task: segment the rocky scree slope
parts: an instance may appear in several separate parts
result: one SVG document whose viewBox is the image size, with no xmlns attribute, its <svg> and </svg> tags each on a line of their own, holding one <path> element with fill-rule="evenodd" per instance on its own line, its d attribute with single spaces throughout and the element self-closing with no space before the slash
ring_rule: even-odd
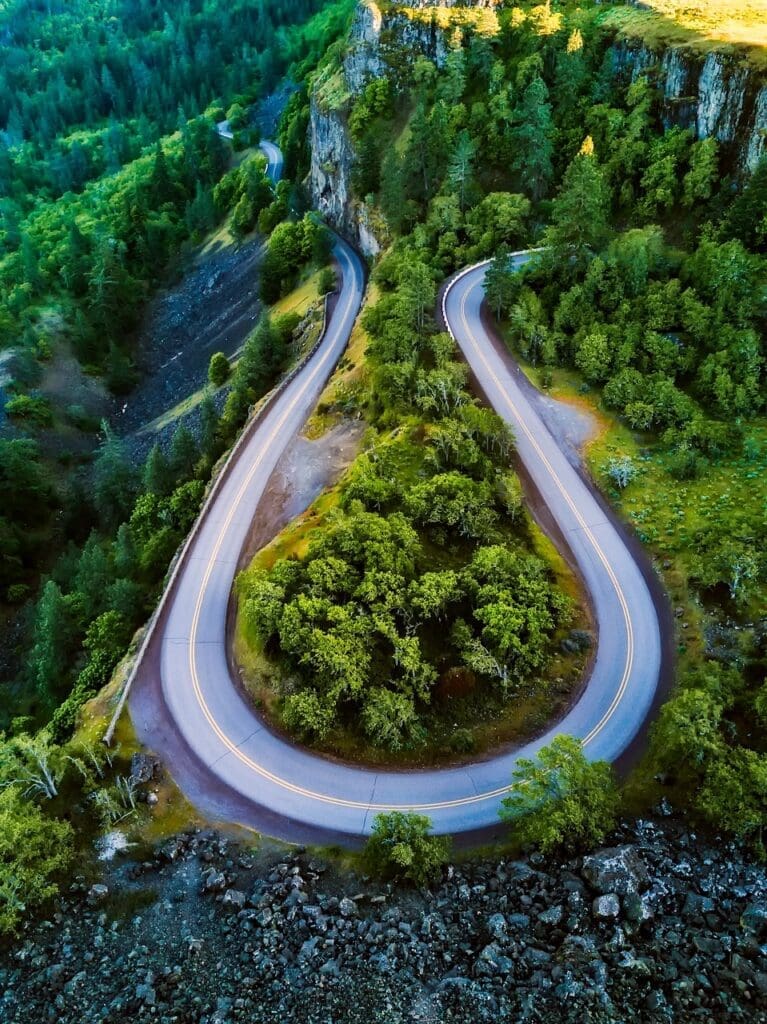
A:
<svg viewBox="0 0 767 1024">
<path fill-rule="evenodd" d="M 540 857 L 450 869 L 432 893 L 402 891 L 363 880 L 350 891 L 349 877 L 308 853 L 254 853 L 210 831 L 181 835 L 140 862 L 126 862 L 112 869 L 104 883 L 75 882 L 51 919 L 29 929 L 0 960 L 0 1019 L 10 1024 L 170 1021 L 224 1024 L 237 1021 L 302 1024 L 519 1021 L 606 1022 L 767 1021 L 767 871 L 748 863 L 734 846 L 706 845 L 666 820 L 625 827 L 613 837 L 613 846 L 558 865 Z"/>
<path fill-rule="evenodd" d="M 390 59 L 396 55 L 400 68 L 403 55 L 412 61 L 423 55 L 442 67 L 449 51 L 447 35 L 437 25 L 408 17 L 404 9 L 459 6 L 486 7 L 486 0 L 459 5 L 452 2 L 435 3 L 431 0 L 389 1 L 380 7 L 372 0 L 360 0 L 348 38 L 342 68 L 332 83 L 321 78 L 312 92 L 310 108 L 311 162 L 309 184 L 314 205 L 335 228 L 352 240 L 366 256 L 376 256 L 388 242 L 382 215 L 362 198 L 354 196 L 351 175 L 356 157 L 347 122 L 350 99 L 360 94 L 368 81 L 386 75 Z M 767 150 L 767 84 L 756 71 L 733 55 L 715 51 L 704 57 L 678 48 L 656 52 L 639 41 L 616 41 L 610 49 L 615 76 L 628 75 L 632 80 L 649 71 L 655 76 L 663 98 L 663 115 L 666 128 L 676 125 L 694 130 L 696 138 L 717 137 L 731 166 L 739 173 L 752 171 Z"/>
</svg>

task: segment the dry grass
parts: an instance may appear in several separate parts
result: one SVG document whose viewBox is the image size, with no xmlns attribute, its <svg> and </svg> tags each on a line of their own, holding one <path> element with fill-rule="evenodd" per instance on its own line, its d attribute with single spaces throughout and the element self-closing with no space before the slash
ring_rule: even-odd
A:
<svg viewBox="0 0 767 1024">
<path fill-rule="evenodd" d="M 683 46 L 700 53 L 706 53 L 712 50 L 723 50 L 743 55 L 760 70 L 767 71 L 767 0 L 649 0 L 645 0 L 643 8 L 623 7 L 608 12 L 603 23 L 618 28 L 623 35 L 640 38 L 653 49 L 669 46 Z"/>
</svg>

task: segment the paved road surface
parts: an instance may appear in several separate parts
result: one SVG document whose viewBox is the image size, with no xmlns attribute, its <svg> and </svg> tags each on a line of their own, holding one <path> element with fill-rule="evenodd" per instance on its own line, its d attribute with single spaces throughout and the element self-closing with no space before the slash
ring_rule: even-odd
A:
<svg viewBox="0 0 767 1024">
<path fill-rule="evenodd" d="M 210 792 L 232 793 L 246 809 L 247 823 L 286 837 L 358 836 L 369 832 L 376 812 L 389 809 L 414 809 L 430 815 L 436 831 L 458 833 L 484 830 L 497 823 L 497 811 L 518 755 L 530 756 L 562 731 L 583 738 L 589 756 L 616 760 L 643 726 L 657 689 L 661 659 L 660 627 L 652 599 L 639 568 L 621 536 L 530 405 L 512 365 L 496 352 L 480 318 L 484 267 L 471 269 L 458 278 L 446 292 L 443 307 L 447 322 L 493 406 L 514 427 L 520 457 L 571 548 L 590 593 L 600 632 L 593 671 L 579 701 L 557 726 L 519 751 L 460 768 L 403 772 L 376 771 L 340 764 L 299 749 L 270 731 L 244 699 L 231 678 L 227 661 L 226 613 L 238 558 L 270 475 L 288 443 L 307 418 L 348 339 L 363 294 L 364 270 L 356 254 L 340 240 L 335 247 L 344 280 L 323 345 L 247 438 L 188 549 L 158 625 L 162 692 L 172 724 L 197 760 L 197 776 L 210 779 Z"/>
</svg>

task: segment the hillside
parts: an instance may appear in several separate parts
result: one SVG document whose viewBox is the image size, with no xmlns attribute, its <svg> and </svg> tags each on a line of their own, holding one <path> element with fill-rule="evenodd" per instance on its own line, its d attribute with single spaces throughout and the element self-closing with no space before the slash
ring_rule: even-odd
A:
<svg viewBox="0 0 767 1024">
<path fill-rule="evenodd" d="M 0 997 L 18 1024 L 56 1013 L 62 1020 L 333 1021 L 636 1020 L 767 1019 L 765 828 L 767 821 L 767 90 L 763 5 L 681 4 L 345 2 L 288 7 L 189 5 L 175 13 L 139 0 L 100 10 L 6 6 L 1 13 L 0 154 L 0 338 L 10 352 L 0 448 L 0 595 L 16 648 L 0 705 Z M 142 457 L 129 458 L 116 426 L 163 394 L 151 427 L 179 423 Z M 279 82 L 286 101 L 273 147 L 259 141 L 255 110 Z M 143 337 L 136 328 L 165 285 L 168 315 Z M 265 836 L 332 847 L 285 851 Z M 212 317 L 216 294 L 229 307 L 220 334 Z M 103 29 L 99 16 L 114 8 L 125 24 Z M 95 408 L 114 410 L 113 423 L 94 423 Z M 116 743 L 100 742 L 111 719 Z"/>
<path fill-rule="evenodd" d="M 680 3 L 675 0 L 648 0 L 631 8 L 623 8 L 606 14 L 605 23 L 618 28 L 623 35 L 642 40 L 653 49 L 681 47 L 703 55 L 713 51 L 743 57 L 760 71 L 767 71 L 767 4 L 762 0 L 725 0 L 697 0 L 691 3 Z"/>
</svg>

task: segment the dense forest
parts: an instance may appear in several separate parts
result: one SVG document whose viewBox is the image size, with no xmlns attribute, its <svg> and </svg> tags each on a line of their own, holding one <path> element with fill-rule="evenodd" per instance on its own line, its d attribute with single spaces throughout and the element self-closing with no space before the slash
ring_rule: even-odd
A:
<svg viewBox="0 0 767 1024">
<path fill-rule="evenodd" d="M 229 113 L 245 145 L 243 109 L 268 91 L 290 66 L 297 81 L 344 25 L 349 4 L 326 7 L 313 17 L 318 4 L 284 10 L 273 5 L 174 7 L 143 3 L 95 5 L 7 5 L 2 13 L 5 60 L 0 75 L 0 187 L 3 229 L 0 244 L 0 345 L 8 347 L 13 373 L 4 398 L 5 426 L 0 441 L 0 536 L 2 604 L 23 610 L 20 629 L 5 651 L 1 722 L 31 713 L 38 724 L 73 693 L 91 692 L 103 682 L 145 612 L 170 557 L 192 518 L 203 486 L 192 488 L 187 512 L 158 513 L 164 539 L 139 571 L 134 546 L 127 553 L 132 570 L 144 574 L 113 600 L 125 560 L 109 554 L 141 491 L 141 472 L 129 464 L 121 440 L 78 404 L 53 403 L 39 387 L 42 375 L 64 355 L 72 352 L 85 372 L 116 394 L 128 394 L 138 379 L 132 356 L 133 332 L 151 294 L 188 242 L 198 240 L 230 213 L 235 239 L 258 227 L 267 234 L 290 213 L 290 185 L 271 186 L 261 156 L 248 157 L 227 174 L 232 156 L 215 123 Z M 162 485 L 205 477 L 222 447 L 213 441 L 218 413 L 207 401 L 196 440 L 182 426 L 164 456 L 172 466 Z M 268 385 L 284 361 L 285 329 L 264 358 L 241 361 L 218 436 L 229 442 L 249 405 Z M 269 277 L 273 294 L 303 261 L 320 253 L 316 227 L 309 225 L 297 250 L 288 252 L 276 242 Z M 103 633 L 111 648 L 107 657 L 87 639 L 92 623 L 104 612 L 122 617 Z M 34 608 L 28 603 L 42 572 L 40 599 Z M 264 335 L 255 334 L 249 345 L 264 348 Z M 199 465 L 197 444 L 209 454 Z"/>
</svg>

